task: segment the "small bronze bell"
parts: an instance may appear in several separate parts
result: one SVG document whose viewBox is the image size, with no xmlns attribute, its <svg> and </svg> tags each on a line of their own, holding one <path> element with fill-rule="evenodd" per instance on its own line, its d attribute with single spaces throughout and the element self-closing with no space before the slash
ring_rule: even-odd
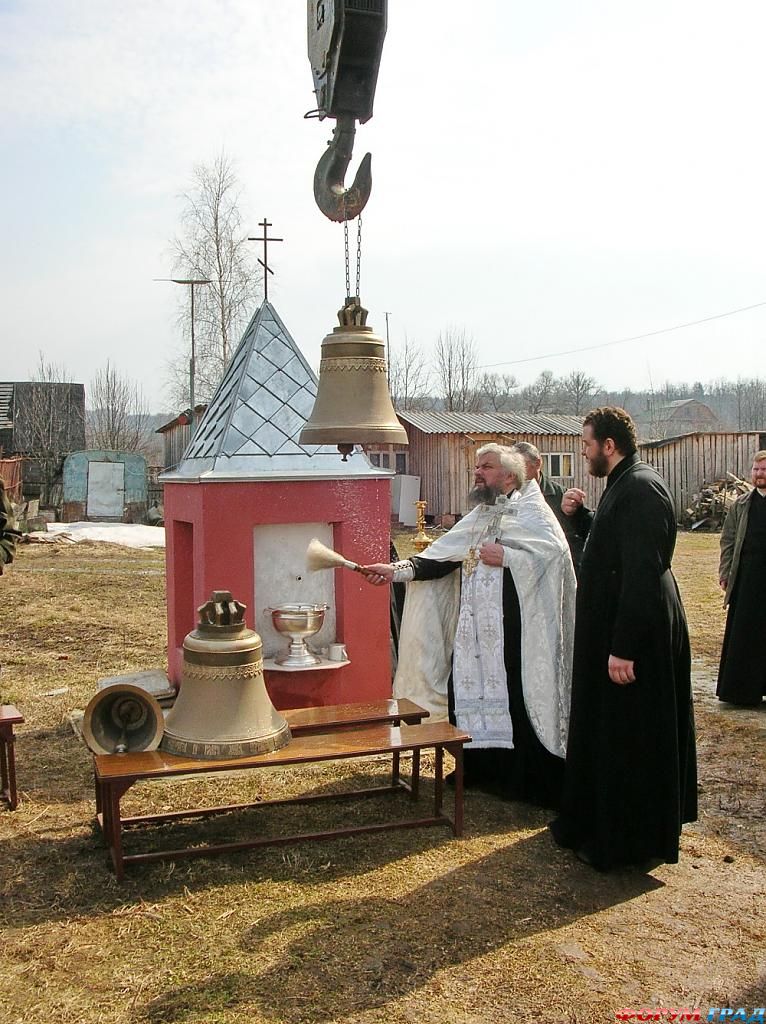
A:
<svg viewBox="0 0 766 1024">
<path fill-rule="evenodd" d="M 319 384 L 317 395 L 311 415 L 300 435 L 300 444 L 336 444 L 346 457 L 355 444 L 408 444 L 406 432 L 397 419 L 388 389 L 384 341 L 366 324 L 367 312 L 359 303 L 358 298 L 351 298 L 338 314 L 340 325 L 322 341 Z"/>
<path fill-rule="evenodd" d="M 176 702 L 167 717 L 161 748 L 171 753 L 198 759 L 233 758 L 277 750 L 289 742 L 290 732 L 286 721 L 273 706 L 264 683 L 261 637 L 244 624 L 245 606 L 233 599 L 230 592 L 217 590 L 206 604 L 198 608 L 200 620 L 196 629 L 184 639 L 182 683 Z"/>
</svg>

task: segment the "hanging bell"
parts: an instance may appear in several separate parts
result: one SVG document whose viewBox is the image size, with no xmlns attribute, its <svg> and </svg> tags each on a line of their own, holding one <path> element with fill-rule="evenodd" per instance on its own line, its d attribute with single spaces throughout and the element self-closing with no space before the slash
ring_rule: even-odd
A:
<svg viewBox="0 0 766 1024">
<path fill-rule="evenodd" d="M 290 731 L 286 721 L 274 707 L 265 688 L 261 637 L 244 624 L 245 606 L 233 599 L 229 591 L 215 591 L 208 602 L 198 609 L 200 618 L 197 628 L 186 636 L 183 646 L 182 685 L 174 705 L 167 717 L 161 748 L 171 753 L 197 759 L 234 758 L 277 750 L 290 741 Z"/>
<path fill-rule="evenodd" d="M 300 435 L 300 444 L 337 444 L 345 459 L 355 444 L 409 444 L 406 433 L 396 416 L 388 389 L 384 341 L 366 324 L 367 312 L 359 303 L 358 297 L 353 297 L 338 313 L 339 324 L 322 342 L 318 392 L 311 415 Z"/>
</svg>

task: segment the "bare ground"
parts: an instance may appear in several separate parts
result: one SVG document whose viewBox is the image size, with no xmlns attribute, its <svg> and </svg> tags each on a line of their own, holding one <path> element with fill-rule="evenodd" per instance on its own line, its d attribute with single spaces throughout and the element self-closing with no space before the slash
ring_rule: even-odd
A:
<svg viewBox="0 0 766 1024">
<path fill-rule="evenodd" d="M 546 813 L 469 792 L 465 838 L 458 842 L 439 830 L 410 831 L 133 869 L 120 887 L 105 866 L 104 851 L 94 830 L 91 760 L 66 723 L 67 712 L 88 702 L 97 677 L 163 665 L 165 640 L 163 556 L 102 545 L 25 549 L 1 582 L 2 700 L 18 704 L 27 718 L 17 742 L 22 805 L 15 813 L 0 810 L 0 910 L 4 927 L 0 959 L 0 1024 L 167 1022 L 450 1022 L 468 1024 L 491 1021 L 610 1022 L 622 1007 L 762 1006 L 766 997 L 766 805 L 763 783 L 766 760 L 766 707 L 757 711 L 728 710 L 714 699 L 715 671 L 724 619 L 716 583 L 717 537 L 689 534 L 681 536 L 675 564 L 692 630 L 700 762 L 701 820 L 684 830 L 681 864 L 642 873 L 596 874 L 551 843 Z M 130 791 L 128 807 L 146 810 L 325 789 L 350 781 L 361 785 L 383 767 L 375 762 L 349 769 L 347 765 L 229 777 L 222 783 L 179 782 Z M 324 805 L 325 821 L 362 820 L 382 809 L 368 802 Z M 306 824 L 305 810 L 266 810 L 257 827 L 278 832 Z M 253 816 L 215 819 L 217 835 L 241 835 Z M 191 823 L 174 827 L 184 842 L 202 842 L 209 832 Z"/>
</svg>

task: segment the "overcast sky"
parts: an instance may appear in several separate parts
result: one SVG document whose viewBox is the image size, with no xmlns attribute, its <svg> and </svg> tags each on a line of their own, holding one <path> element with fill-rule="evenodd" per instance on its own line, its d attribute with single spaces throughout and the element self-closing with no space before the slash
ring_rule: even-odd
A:
<svg viewBox="0 0 766 1024">
<path fill-rule="evenodd" d="M 374 184 L 363 225 L 362 297 L 373 326 L 384 335 L 387 309 L 393 348 L 408 337 L 426 347 L 448 326 L 473 334 L 482 360 L 527 382 L 545 368 L 558 375 L 580 368 L 608 388 L 659 386 L 665 381 L 762 374 L 766 306 L 650 339 L 557 356 L 766 301 L 766 183 L 764 123 L 766 4 L 754 0 L 391 0 L 373 119 L 359 129 L 349 179 L 366 148 L 373 153 Z M 270 298 L 312 366 L 345 292 L 341 226 L 326 221 L 314 204 L 311 179 L 334 122 L 302 119 L 315 104 L 306 47 L 306 3 L 299 0 L 0 0 L 1 379 L 28 379 L 40 352 L 86 384 L 107 359 L 140 381 L 153 411 L 169 408 L 163 389 L 166 361 L 183 342 L 176 325 L 177 286 L 152 281 L 172 271 L 168 249 L 194 166 L 226 150 L 240 175 L 248 233 L 267 215 L 285 242 L 274 246 Z"/>
</svg>

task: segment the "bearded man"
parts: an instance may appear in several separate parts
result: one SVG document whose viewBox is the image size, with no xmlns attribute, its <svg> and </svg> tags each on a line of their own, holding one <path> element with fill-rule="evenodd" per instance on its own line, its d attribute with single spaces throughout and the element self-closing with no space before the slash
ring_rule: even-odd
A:
<svg viewBox="0 0 766 1024">
<path fill-rule="evenodd" d="M 563 495 L 563 512 L 578 518 L 580 528 L 589 529 L 580 568 L 577 601 L 571 716 L 561 816 L 550 826 L 556 841 L 599 870 L 660 861 L 677 863 L 681 823 L 696 820 L 696 760 L 691 692 L 689 639 L 683 606 L 670 566 L 676 538 L 675 512 L 669 489 L 655 470 L 638 459 L 634 422 L 622 408 L 608 407 L 593 410 L 585 417 L 582 435 L 583 454 L 591 475 L 608 479 L 596 513 L 583 508 L 584 492 L 572 488 Z"/>
<path fill-rule="evenodd" d="M 369 581 L 377 585 L 402 581 L 408 582 L 400 639 L 399 660 L 394 685 L 395 696 L 409 698 L 430 709 L 432 720 L 448 718 L 473 737 L 465 752 L 465 784 L 553 808 L 559 804 L 569 711 L 575 580 L 568 544 L 536 481 L 527 479 L 523 457 L 506 447 L 489 443 L 477 451 L 472 511 L 420 555 L 398 563 L 364 566 Z"/>
</svg>

